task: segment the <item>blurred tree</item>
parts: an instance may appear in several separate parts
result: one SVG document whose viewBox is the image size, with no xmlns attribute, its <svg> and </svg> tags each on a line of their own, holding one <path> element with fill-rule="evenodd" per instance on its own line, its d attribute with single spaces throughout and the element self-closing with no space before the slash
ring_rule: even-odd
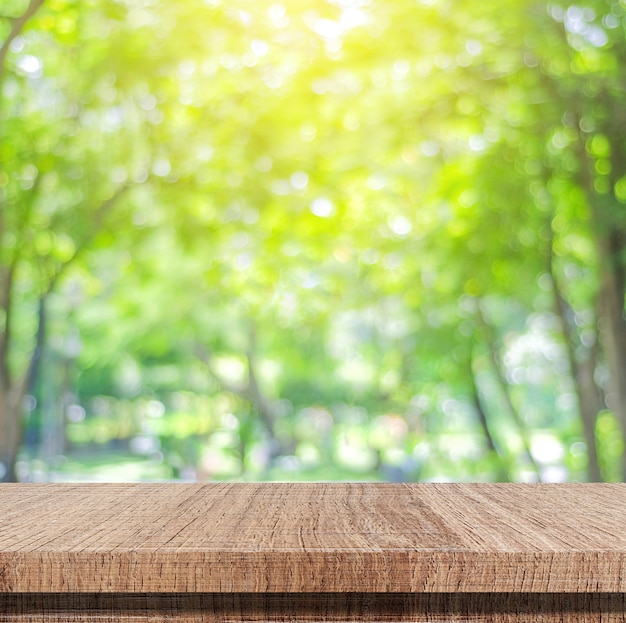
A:
<svg viewBox="0 0 626 623">
<path fill-rule="evenodd" d="M 595 426 L 597 415 L 608 405 L 626 432 L 625 406 L 626 368 L 624 364 L 626 325 L 624 317 L 623 234 L 620 181 L 625 172 L 622 142 L 624 97 L 623 76 L 619 60 L 624 55 L 623 10 L 619 3 L 603 2 L 563 7 L 554 4 L 523 7 L 518 16 L 519 34 L 509 31 L 508 41 L 518 58 L 508 59 L 508 73 L 498 76 L 492 62 L 485 66 L 492 72 L 495 95 L 488 96 L 483 114 L 486 129 L 497 134 L 480 166 L 484 189 L 478 191 L 482 200 L 497 206 L 511 205 L 524 220 L 515 225 L 509 220 L 513 212 L 506 208 L 507 227 L 501 230 L 508 238 L 509 253 L 501 252 L 492 267 L 502 264 L 508 257 L 514 261 L 516 270 L 502 273 L 517 289 L 521 283 L 532 284 L 527 300 L 537 309 L 531 298 L 541 292 L 535 287 L 546 274 L 553 297 L 553 311 L 559 319 L 588 450 L 590 479 L 601 479 L 596 447 Z M 609 372 L 608 382 L 600 382 L 605 364 Z M 508 187 L 509 199 L 499 194 Z"/>
<path fill-rule="evenodd" d="M 87 19 L 72 3 L 58 2 L 43 10 L 39 1 L 9 3 L 1 25 L 7 33 L 1 47 L 0 156 L 2 167 L 0 174 L 0 306 L 3 317 L 0 339 L 0 466 L 3 479 L 15 480 L 15 461 L 21 440 L 23 403 L 27 390 L 33 385 L 45 339 L 47 301 L 71 266 L 76 265 L 90 248 L 104 245 L 128 218 L 128 211 L 120 211 L 129 187 L 144 175 L 139 157 L 132 173 L 114 164 L 128 149 L 138 125 L 123 109 L 123 99 L 118 97 L 101 60 L 107 52 L 97 31 L 104 23 L 113 24 L 104 11 Z"/>
<path fill-rule="evenodd" d="M 260 2 L 91 2 L 14 0 L 1 21 L 0 200 L 2 219 L 0 293 L 5 319 L 0 341 L 0 459 L 10 480 L 19 444 L 21 405 L 45 340 L 46 304 L 63 295 L 62 278 L 71 274 L 89 294 L 76 312 L 83 342 L 77 386 L 85 403 L 100 393 L 138 401 L 184 388 L 213 400 L 200 430 L 212 452 L 220 439 L 237 457 L 242 472 L 263 443 L 270 468 L 296 456 L 320 456 L 310 439 L 324 440 L 323 458 L 339 466 L 341 453 L 374 470 L 396 460 L 394 477 L 439 477 L 437 469 L 418 471 L 421 438 L 428 440 L 443 464 L 460 463 L 446 441 L 462 431 L 470 441 L 463 451 L 473 478 L 544 479 L 546 464 L 535 441 L 542 430 L 557 429 L 564 448 L 585 437 L 590 480 L 613 477 L 601 438 L 613 412 L 626 431 L 623 210 L 626 195 L 623 109 L 624 10 L 618 1 L 588 0 L 581 6 L 517 0 L 454 4 L 443 0 Z M 180 439 L 168 427 L 153 425 L 162 438 Z M 371 434 L 356 434 L 347 422 L 360 422 Z M 382 423 L 396 431 L 397 438 L 380 433 Z M 335 437 L 322 431 L 336 417 Z"/>
</svg>

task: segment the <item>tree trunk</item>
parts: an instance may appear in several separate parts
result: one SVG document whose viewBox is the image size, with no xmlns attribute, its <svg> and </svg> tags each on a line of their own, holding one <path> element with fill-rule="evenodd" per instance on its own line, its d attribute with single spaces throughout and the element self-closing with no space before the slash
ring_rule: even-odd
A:
<svg viewBox="0 0 626 623">
<path fill-rule="evenodd" d="M 609 383 L 610 391 L 607 396 L 608 406 L 615 414 L 621 428 L 623 438 L 626 442 L 626 321 L 624 315 L 624 289 L 625 285 L 624 272 L 619 262 L 619 258 L 622 251 L 617 235 L 601 237 L 599 244 L 601 263 L 601 286 L 600 290 L 601 332 L 604 350 L 606 356 L 610 379 Z M 622 454 L 622 478 L 626 481 L 626 453 Z"/>
<path fill-rule="evenodd" d="M 0 481 L 16 482 L 15 463 L 21 442 L 21 426 L 20 413 L 22 401 L 16 399 L 15 382 L 9 366 L 9 358 L 12 333 L 12 312 L 11 297 L 15 272 L 15 263 L 0 270 L 0 308 L 4 313 L 4 325 L 0 331 Z"/>
<path fill-rule="evenodd" d="M 506 458 L 495 439 L 491 431 L 486 410 L 485 410 L 476 379 L 476 374 L 474 370 L 474 348 L 472 345 L 469 362 L 469 376 L 472 399 L 486 443 L 489 453 L 495 458 L 497 465 L 497 477 L 499 481 L 512 481 L 507 464 Z"/>
<path fill-rule="evenodd" d="M 12 392 L 3 392 L 0 398 L 0 482 L 17 482 L 17 477 L 15 467 L 18 454 L 22 439 L 21 405 L 21 401 L 17 405 L 12 396 Z"/>
<path fill-rule="evenodd" d="M 501 359 L 494 330 L 485 317 L 479 305 L 477 309 L 477 319 L 483 331 L 486 346 L 490 354 L 490 358 L 493 376 L 500 390 L 502 398 L 516 427 L 524 449 L 524 453 L 530 466 L 536 474 L 538 482 L 542 481 L 541 469 L 534 457 L 531 450 L 530 435 L 528 428 L 512 399 L 510 386 L 506 379 L 504 369 L 504 365 Z"/>
<path fill-rule="evenodd" d="M 597 416 L 603 405 L 602 392 L 595 379 L 599 341 L 597 331 L 595 342 L 582 357 L 576 353 L 583 347 L 573 318 L 574 312 L 562 293 L 556 274 L 553 262 L 552 243 L 550 241 L 548 267 L 552 282 L 552 287 L 555 313 L 559 319 L 568 357 L 571 375 L 574 383 L 580 417 L 587 449 L 588 464 L 587 473 L 589 482 L 598 482 L 602 481 L 599 463 L 595 429 Z"/>
<path fill-rule="evenodd" d="M 293 454 L 295 447 L 293 439 L 289 440 L 281 439 L 276 430 L 276 421 L 279 416 L 278 402 L 266 396 L 259 381 L 257 366 L 257 355 L 258 351 L 256 329 L 252 322 L 249 327 L 248 346 L 245 353 L 247 368 L 247 377 L 245 383 L 239 384 L 231 382 L 223 377 L 217 370 L 214 364 L 214 354 L 201 346 L 196 347 L 196 354 L 205 365 L 212 378 L 216 380 L 223 389 L 247 401 L 258 416 L 270 438 L 270 463 L 280 456 Z"/>
<path fill-rule="evenodd" d="M 585 144 L 586 139 L 580 132 L 577 151 L 580 164 L 580 181 L 588 200 L 599 265 L 599 321 L 603 350 L 609 371 L 609 391 L 607 395 L 607 405 L 614 413 L 620 425 L 623 440 L 626 444 L 626 339 L 625 294 L 626 279 L 623 255 L 626 232 L 624 222 L 620 215 L 622 208 L 615 198 L 597 193 L 594 186 L 595 166 L 593 159 L 587 152 Z M 614 175 L 621 175 L 626 163 L 620 144 L 617 140 L 613 146 L 611 160 Z M 622 453 L 622 480 L 626 480 L 626 452 Z M 606 129 L 609 136 L 620 137 L 619 127 L 615 133 L 610 126 Z M 581 119 L 580 111 L 576 111 L 576 118 Z M 616 183 L 618 179 L 612 179 L 612 185 Z"/>
<path fill-rule="evenodd" d="M 575 380 L 576 390 L 584 436 L 586 441 L 588 462 L 588 481 L 593 482 L 599 482 L 603 480 L 600 470 L 595 431 L 597 416 L 601 406 L 600 392 L 595 380 L 595 357 L 591 357 L 585 361 L 577 363 L 575 373 Z"/>
</svg>

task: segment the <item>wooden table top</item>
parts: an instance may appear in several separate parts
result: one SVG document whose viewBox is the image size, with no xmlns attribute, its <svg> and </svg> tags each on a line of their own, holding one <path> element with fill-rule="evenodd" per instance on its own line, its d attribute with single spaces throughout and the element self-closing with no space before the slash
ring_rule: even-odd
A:
<svg viewBox="0 0 626 623">
<path fill-rule="evenodd" d="M 107 592 L 111 593 L 226 592 L 626 592 L 626 485 L 620 484 L 303 484 L 0 484 L 0 592 Z"/>
</svg>

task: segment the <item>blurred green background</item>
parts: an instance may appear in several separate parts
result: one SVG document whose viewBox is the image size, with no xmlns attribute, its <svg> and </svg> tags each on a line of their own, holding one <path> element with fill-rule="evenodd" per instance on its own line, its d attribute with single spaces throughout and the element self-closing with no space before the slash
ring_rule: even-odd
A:
<svg viewBox="0 0 626 623">
<path fill-rule="evenodd" d="M 3 0 L 0 24 L 0 480 L 263 480 L 518 481 L 623 480 L 626 420 L 626 16 L 626 1 L 584 0 L 576 4 L 522 0 L 84 0 Z"/>
</svg>

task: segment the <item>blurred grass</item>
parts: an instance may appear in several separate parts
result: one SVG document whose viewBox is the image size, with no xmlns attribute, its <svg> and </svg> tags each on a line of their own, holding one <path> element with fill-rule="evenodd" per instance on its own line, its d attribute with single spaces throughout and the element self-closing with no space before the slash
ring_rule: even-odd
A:
<svg viewBox="0 0 626 623">
<path fill-rule="evenodd" d="M 79 459 L 66 459 L 57 466 L 50 475 L 50 480 L 54 482 L 129 482 L 170 480 L 174 477 L 171 468 L 159 461 L 140 459 L 135 460 L 129 459 L 128 455 L 118 454 L 99 454 L 92 457 L 86 457 Z"/>
</svg>

